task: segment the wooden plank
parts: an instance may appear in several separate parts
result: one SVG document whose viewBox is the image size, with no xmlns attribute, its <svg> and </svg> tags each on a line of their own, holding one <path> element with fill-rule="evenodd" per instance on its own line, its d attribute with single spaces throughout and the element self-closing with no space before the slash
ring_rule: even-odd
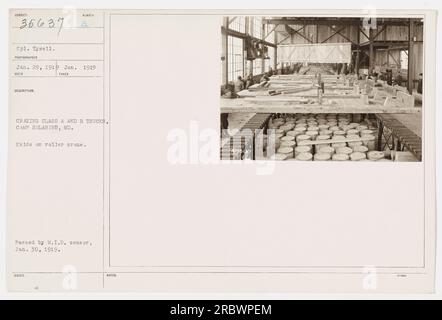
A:
<svg viewBox="0 0 442 320">
<path fill-rule="evenodd" d="M 292 79 L 298 79 L 315 78 L 315 75 L 311 74 L 309 75 L 293 74 L 289 74 L 287 75 L 274 75 L 269 78 L 272 79 L 279 79 L 284 80 L 284 79 L 288 80 Z M 344 78 L 342 75 L 330 74 L 321 74 L 322 79 L 335 79 L 335 80 L 339 79 Z M 351 75 L 347 75 L 345 78 L 355 78 L 355 77 Z"/>
<path fill-rule="evenodd" d="M 308 84 L 312 85 L 313 84 L 317 84 L 318 82 L 316 78 L 312 78 L 308 79 L 297 79 L 285 80 L 287 79 L 281 80 L 272 80 L 274 79 L 269 80 L 270 85 L 274 84 L 287 85 L 291 85 Z M 322 77 L 321 81 L 322 81 L 326 84 L 341 84 L 345 82 L 341 80 L 331 79 L 323 79 Z"/>
<path fill-rule="evenodd" d="M 324 140 L 316 140 L 312 141 L 308 140 L 304 140 L 298 143 L 298 146 L 307 145 L 313 145 L 326 144 L 354 142 L 359 142 L 375 140 L 375 135 L 371 137 L 352 138 L 348 138 L 339 140 L 334 139 Z"/>
<path fill-rule="evenodd" d="M 306 79 L 304 80 L 271 80 L 269 81 L 270 85 L 276 85 L 274 84 L 285 85 L 291 85 L 289 86 L 298 85 L 312 85 L 313 83 L 313 79 Z"/>
<path fill-rule="evenodd" d="M 241 97 L 271 97 L 271 96 L 268 91 L 275 91 L 277 95 L 281 93 L 288 94 L 304 92 L 311 90 L 313 88 L 310 86 L 308 87 L 295 87 L 279 88 L 281 87 L 275 88 L 260 88 L 263 90 L 244 90 L 237 92 L 237 95 Z"/>
<path fill-rule="evenodd" d="M 317 99 L 319 94 L 315 93 L 309 93 L 297 94 L 291 93 L 288 91 L 284 91 L 283 90 L 282 95 L 278 96 L 279 99 L 285 99 L 282 101 L 299 101 L 299 99 L 303 99 L 302 100 L 307 102 L 306 99 Z M 354 99 L 358 100 L 360 99 L 360 95 L 352 94 L 354 93 L 348 94 L 340 94 L 326 93 L 322 95 L 323 99 L 332 99 L 330 100 L 339 99 Z M 257 95 L 254 97 L 261 99 L 275 100 L 275 96 L 265 95 Z M 253 96 L 249 96 L 247 97 L 251 97 Z"/>
<path fill-rule="evenodd" d="M 341 107 L 350 106 L 358 107 L 364 105 L 365 105 L 360 95 L 353 95 L 353 97 L 347 98 L 342 95 L 329 95 L 329 98 L 325 98 L 323 95 L 323 101 L 321 105 L 317 101 L 318 96 L 314 93 L 310 98 L 305 95 L 294 96 L 286 95 L 270 96 L 254 97 L 242 99 L 246 103 L 267 105 L 271 104 L 276 105 L 292 105 L 301 104 L 315 105 L 330 106 L 343 106 Z M 381 105 L 380 103 L 372 102 L 372 104 L 377 104 Z"/>
<path fill-rule="evenodd" d="M 270 97 L 269 91 L 274 91 L 278 94 L 288 95 L 289 94 L 298 94 L 295 96 L 313 98 L 317 98 L 318 96 L 316 92 L 318 87 L 309 86 L 299 87 L 284 87 L 272 86 L 269 88 L 261 88 L 261 90 L 252 90 L 248 89 L 237 92 L 237 95 L 242 98 L 259 97 L 261 98 Z M 329 90 L 338 91 L 345 92 L 343 91 L 353 92 L 353 87 L 341 86 L 325 86 L 326 91 L 323 95 L 323 98 L 331 98 L 346 99 L 350 98 L 354 99 L 358 99 L 360 95 L 350 94 L 341 94 L 326 92 Z M 309 91 L 313 91 L 309 93 L 305 93 Z"/>
<path fill-rule="evenodd" d="M 264 91 L 255 91 L 243 90 L 236 93 L 238 96 L 243 98 L 248 97 L 266 96 L 269 96 L 268 89 Z"/>
<path fill-rule="evenodd" d="M 297 88 L 286 88 L 278 90 L 279 91 L 284 94 L 291 94 L 304 92 L 312 90 L 312 87 L 299 87 Z"/>
<path fill-rule="evenodd" d="M 371 103 L 368 105 L 355 106 L 349 98 L 346 103 L 342 103 L 334 105 L 304 104 L 291 101 L 272 103 L 254 103 L 247 99 L 221 99 L 221 112 L 224 113 L 250 112 L 259 113 L 356 113 L 360 114 L 371 113 L 390 113 L 394 114 L 409 113 L 419 113 L 421 112 L 420 108 L 412 108 L 397 106 L 386 107 L 379 103 Z M 347 101 L 343 99 L 342 101 Z"/>
</svg>

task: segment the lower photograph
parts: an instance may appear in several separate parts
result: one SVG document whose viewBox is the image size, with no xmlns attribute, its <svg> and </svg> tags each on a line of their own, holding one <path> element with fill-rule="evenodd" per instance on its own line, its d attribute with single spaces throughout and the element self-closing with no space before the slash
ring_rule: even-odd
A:
<svg viewBox="0 0 442 320">
<path fill-rule="evenodd" d="M 392 161 L 421 161 L 421 141 L 420 137 L 400 121 L 400 117 L 392 115 L 360 114 L 270 114 L 266 113 L 248 114 L 235 113 L 228 116 L 231 120 L 232 126 L 222 130 L 221 149 L 221 160 L 268 160 L 311 161 Z M 409 118 L 410 123 L 414 118 Z M 415 120 L 415 124 L 421 123 Z"/>
<path fill-rule="evenodd" d="M 220 109 L 221 117 L 221 160 L 271 160 L 330 161 L 368 161 L 417 162 L 422 161 L 422 139 L 424 19 L 384 17 L 368 21 L 362 17 L 307 17 L 227 16 L 222 21 L 221 73 L 222 77 Z"/>
</svg>

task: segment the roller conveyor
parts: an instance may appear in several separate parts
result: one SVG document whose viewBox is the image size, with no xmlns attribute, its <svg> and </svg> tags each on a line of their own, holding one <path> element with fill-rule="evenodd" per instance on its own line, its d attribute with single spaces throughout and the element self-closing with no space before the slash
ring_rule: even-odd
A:
<svg viewBox="0 0 442 320">
<path fill-rule="evenodd" d="M 378 137 L 378 145 L 380 150 L 384 150 L 386 146 L 390 146 L 389 142 L 391 141 L 391 149 L 394 150 L 401 151 L 405 148 L 408 150 L 420 161 L 422 160 L 422 139 L 393 116 L 394 115 L 387 114 L 375 114 L 378 121 L 379 134 Z M 386 134 L 385 127 L 390 133 L 389 135 Z M 382 145 L 382 138 L 386 139 Z"/>
<path fill-rule="evenodd" d="M 255 130 L 264 128 L 268 122 L 271 116 L 271 113 L 257 113 L 245 123 L 245 125 L 234 135 L 230 138 L 228 143 L 221 148 L 221 159 L 241 160 L 245 158 L 245 157 L 250 158 L 250 154 L 245 154 L 249 152 L 253 154 L 253 146 L 254 136 Z M 250 130 L 251 135 L 250 140 L 247 136 L 247 130 Z"/>
</svg>

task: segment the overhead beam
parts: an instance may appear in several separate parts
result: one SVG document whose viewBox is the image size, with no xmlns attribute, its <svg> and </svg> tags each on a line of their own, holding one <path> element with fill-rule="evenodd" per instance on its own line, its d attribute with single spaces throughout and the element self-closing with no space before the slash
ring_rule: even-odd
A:
<svg viewBox="0 0 442 320">
<path fill-rule="evenodd" d="M 374 47 L 392 47 L 396 46 L 401 47 L 403 46 L 408 47 L 408 40 L 400 40 L 396 41 L 373 41 L 372 43 Z M 368 42 L 361 43 L 360 46 L 363 47 L 370 45 L 370 41 L 366 41 Z M 415 42 L 420 42 L 418 41 L 417 41 Z"/>
<path fill-rule="evenodd" d="M 373 73 L 373 69 L 375 64 L 374 61 L 374 55 L 373 36 L 373 30 L 371 27 L 369 30 L 369 73 L 367 73 L 371 76 Z"/>
<path fill-rule="evenodd" d="M 380 48 L 390 50 L 408 50 L 408 42 L 407 44 L 401 45 L 389 46 L 384 48 L 380 47 L 377 48 Z"/>
<path fill-rule="evenodd" d="M 232 36 L 233 36 L 244 39 L 247 38 L 251 38 L 262 43 L 267 46 L 274 47 L 276 47 L 276 44 L 270 42 L 254 37 L 252 37 L 244 33 L 238 32 L 239 31 L 229 29 L 222 26 L 221 29 L 222 33 L 225 34 Z"/>
<path fill-rule="evenodd" d="M 319 19 L 290 17 L 291 18 L 276 18 L 264 19 L 262 23 L 273 24 L 288 25 L 305 24 L 310 25 L 308 24 L 317 25 L 315 24 L 324 25 L 357 25 L 361 24 L 362 19 L 358 18 L 349 20 L 338 19 L 340 20 L 327 20 L 327 18 L 323 18 Z"/>
<path fill-rule="evenodd" d="M 282 24 L 292 25 L 301 24 L 314 25 L 318 24 L 321 25 L 333 25 L 340 26 L 344 25 L 349 26 L 362 26 L 363 17 L 357 18 L 341 18 L 337 19 L 329 18 L 321 18 L 299 17 L 283 17 L 281 18 L 269 18 L 263 19 L 263 23 L 270 24 Z M 402 19 L 390 20 L 385 19 L 387 18 L 377 18 L 377 25 L 405 26 L 408 25 L 406 21 Z"/>
</svg>

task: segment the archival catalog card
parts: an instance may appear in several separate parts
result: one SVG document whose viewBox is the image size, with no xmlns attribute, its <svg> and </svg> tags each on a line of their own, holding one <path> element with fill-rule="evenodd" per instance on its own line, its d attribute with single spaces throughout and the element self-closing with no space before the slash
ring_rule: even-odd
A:
<svg viewBox="0 0 442 320">
<path fill-rule="evenodd" d="M 419 10 L 301 11 L 292 10 L 208 11 L 91 10 L 90 9 L 16 9 L 10 10 L 8 203 L 7 281 L 11 291 L 274 292 L 392 292 L 433 293 L 435 272 L 435 68 L 436 12 Z"/>
</svg>

